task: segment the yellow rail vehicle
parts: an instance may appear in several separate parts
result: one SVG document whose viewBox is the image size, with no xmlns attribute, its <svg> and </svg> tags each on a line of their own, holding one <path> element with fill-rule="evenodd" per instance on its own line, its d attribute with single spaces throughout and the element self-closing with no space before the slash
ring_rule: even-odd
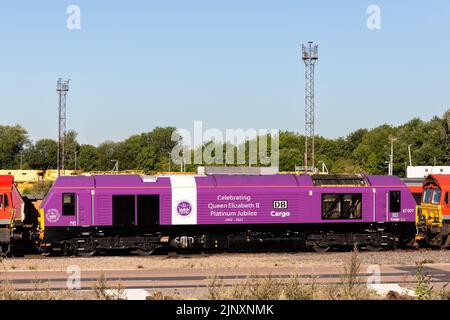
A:
<svg viewBox="0 0 450 320">
<path fill-rule="evenodd" d="M 450 247 L 450 175 L 430 175 L 425 180 L 423 186 L 423 193 L 421 203 L 416 209 L 416 216 L 417 232 L 416 240 L 420 242 L 424 242 L 429 245 L 437 247 Z"/>
</svg>

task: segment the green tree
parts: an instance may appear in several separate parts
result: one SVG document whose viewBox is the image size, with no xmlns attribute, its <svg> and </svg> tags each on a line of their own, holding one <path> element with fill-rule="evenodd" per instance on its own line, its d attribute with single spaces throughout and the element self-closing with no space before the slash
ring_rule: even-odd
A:
<svg viewBox="0 0 450 320">
<path fill-rule="evenodd" d="M 351 174 L 362 173 L 363 169 L 356 164 L 350 159 L 342 158 L 340 158 L 333 162 L 332 166 L 329 167 L 330 172 L 336 174 Z"/>
<path fill-rule="evenodd" d="M 172 141 L 172 136 L 176 128 L 174 127 L 157 127 L 148 133 L 148 143 L 156 148 L 158 155 L 163 155 L 163 154 L 167 155 L 167 153 L 172 151 L 173 148 L 177 145 L 178 141 Z"/>
<path fill-rule="evenodd" d="M 14 169 L 19 167 L 20 159 L 20 154 L 24 149 L 24 148 L 29 142 L 27 131 L 19 125 L 13 126 L 0 126 L 0 168 Z"/>
<path fill-rule="evenodd" d="M 134 135 L 121 142 L 117 144 L 115 152 L 115 156 L 119 161 L 121 169 L 126 170 L 130 170 L 138 168 L 137 157 L 145 147 L 149 145 L 147 135 L 145 134 L 141 134 L 139 135 Z"/>
<path fill-rule="evenodd" d="M 58 146 L 57 142 L 51 139 L 40 139 L 35 144 L 30 146 L 24 153 L 24 159 L 31 169 L 39 170 L 56 169 L 57 165 L 57 160 Z"/>
<path fill-rule="evenodd" d="M 116 160 L 117 150 L 118 143 L 111 141 L 106 141 L 102 143 L 97 147 L 98 161 L 97 170 L 106 171 L 111 171 L 114 165 L 111 160 Z M 119 164 L 119 169 L 121 168 L 120 165 L 120 161 Z"/>
<path fill-rule="evenodd" d="M 296 165 L 302 165 L 303 163 L 303 154 L 297 149 L 281 149 L 280 152 L 279 161 L 279 165 L 280 171 L 294 171 Z"/>
<path fill-rule="evenodd" d="M 389 160 L 390 148 L 390 138 L 395 136 L 396 131 L 392 126 L 385 124 L 366 133 L 363 137 L 361 142 L 351 155 L 355 160 L 357 165 L 361 166 L 365 172 L 373 174 L 387 174 L 387 165 L 385 162 Z"/>
<path fill-rule="evenodd" d="M 77 140 L 78 133 L 74 130 L 70 130 L 66 132 L 64 143 L 65 159 L 65 168 L 69 170 L 71 170 L 75 168 L 75 153 L 79 154 L 79 150 L 80 146 Z"/>
<path fill-rule="evenodd" d="M 347 154 L 351 154 L 358 146 L 362 142 L 365 135 L 367 134 L 368 130 L 366 129 L 359 129 L 349 134 L 345 139 L 343 143 L 343 149 Z"/>
<path fill-rule="evenodd" d="M 157 154 L 155 148 L 151 146 L 148 146 L 143 148 L 136 158 L 136 164 L 137 164 L 136 168 L 140 170 L 144 170 L 145 172 L 149 172 L 155 170 L 158 158 L 157 159 Z"/>
<path fill-rule="evenodd" d="M 77 168 L 86 172 L 92 171 L 99 170 L 99 157 L 98 153 L 97 148 L 91 145 L 81 145 L 79 149 L 79 154 L 77 160 Z"/>
</svg>

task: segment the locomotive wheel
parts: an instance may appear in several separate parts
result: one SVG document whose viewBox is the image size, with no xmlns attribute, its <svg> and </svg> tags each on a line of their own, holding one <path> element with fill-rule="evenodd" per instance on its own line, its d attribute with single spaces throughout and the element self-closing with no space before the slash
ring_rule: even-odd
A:
<svg viewBox="0 0 450 320">
<path fill-rule="evenodd" d="M 441 249 L 448 249 L 450 246 L 450 235 L 448 235 L 445 237 L 445 241 L 443 241 L 443 246 L 442 244 Z"/>
<path fill-rule="evenodd" d="M 373 244 L 372 245 L 368 245 L 364 248 L 367 248 L 365 249 L 371 252 L 378 252 L 383 250 L 383 247 L 379 245 Z"/>
<path fill-rule="evenodd" d="M 90 257 L 95 255 L 96 251 L 94 250 L 90 251 L 79 251 L 78 254 L 79 256 L 84 257 Z"/>
<path fill-rule="evenodd" d="M 441 248 L 443 244 L 443 240 L 441 235 L 437 235 L 433 236 L 427 237 L 427 242 L 431 247 L 436 248 Z"/>
<path fill-rule="evenodd" d="M 330 249 L 331 248 L 328 242 L 322 241 L 316 241 L 311 247 L 313 250 L 314 251 L 319 253 L 328 252 Z"/>
<path fill-rule="evenodd" d="M 67 243 L 64 243 L 62 252 L 64 256 L 70 256 L 74 254 L 74 249 L 73 245 L 69 242 L 65 242 Z"/>
<path fill-rule="evenodd" d="M 0 247 L 0 255 L 3 256 L 8 257 L 6 256 L 11 256 L 11 245 L 8 243 L 4 244 L 1 244 Z"/>
<path fill-rule="evenodd" d="M 140 256 L 149 256 L 153 254 L 155 250 L 154 249 L 146 250 L 141 249 L 137 249 L 135 252 Z"/>
</svg>

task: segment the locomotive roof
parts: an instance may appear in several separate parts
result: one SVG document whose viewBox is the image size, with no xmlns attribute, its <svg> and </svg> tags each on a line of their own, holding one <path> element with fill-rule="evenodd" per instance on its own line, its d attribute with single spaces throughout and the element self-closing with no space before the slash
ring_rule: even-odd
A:
<svg viewBox="0 0 450 320">
<path fill-rule="evenodd" d="M 385 186 L 390 186 L 394 187 L 401 186 L 405 186 L 404 182 L 402 182 L 400 178 L 396 176 L 376 175 L 369 175 L 367 176 L 366 176 L 370 186 L 380 186 L 378 187 Z"/>
<path fill-rule="evenodd" d="M 0 175 L 0 188 L 11 188 L 14 182 L 14 177 L 11 175 Z"/>
<path fill-rule="evenodd" d="M 423 189 L 424 178 L 402 178 L 401 181 L 403 181 L 407 186 L 409 190 L 413 193 L 422 193 Z"/>
<path fill-rule="evenodd" d="M 239 175 L 215 174 L 213 175 L 196 175 L 197 181 L 197 185 L 206 187 L 223 186 L 257 186 L 261 185 L 268 186 L 283 186 L 287 187 L 306 186 L 332 186 L 336 187 L 343 186 L 377 186 L 381 187 L 392 186 L 404 186 L 404 184 L 398 177 L 392 176 L 376 176 L 354 175 L 319 175 L 315 176 L 290 174 L 258 175 Z M 161 187 L 170 187 L 170 176 L 162 176 L 158 177 L 135 175 L 94 175 L 90 176 L 62 176 L 58 178 L 53 187 L 71 188 L 72 187 L 76 188 L 119 187 L 137 187 L 147 185 L 151 183 Z"/>
<path fill-rule="evenodd" d="M 368 182 L 363 175 L 347 175 L 325 174 L 327 175 L 321 174 L 311 175 L 312 179 L 315 186 L 367 186 Z"/>
<path fill-rule="evenodd" d="M 424 187 L 429 184 L 435 184 L 444 190 L 450 190 L 450 175 L 442 175 L 438 174 L 436 175 L 430 175 L 425 179 L 424 183 Z"/>
</svg>

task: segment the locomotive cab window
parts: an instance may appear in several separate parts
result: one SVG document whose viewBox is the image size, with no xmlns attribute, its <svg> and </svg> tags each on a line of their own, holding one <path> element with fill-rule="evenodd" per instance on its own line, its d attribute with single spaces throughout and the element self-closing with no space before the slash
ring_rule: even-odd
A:
<svg viewBox="0 0 450 320">
<path fill-rule="evenodd" d="M 390 191 L 389 196 L 389 204 L 390 212 L 399 213 L 401 210 L 401 192 L 399 191 Z"/>
<path fill-rule="evenodd" d="M 74 193 L 63 193 L 62 196 L 62 200 L 63 210 L 62 214 L 65 216 L 71 216 L 75 215 L 76 202 L 76 198 Z"/>
<path fill-rule="evenodd" d="M 423 198 L 423 203 L 430 203 L 432 194 L 432 189 L 426 188 L 428 189 L 424 189 Z"/>
<path fill-rule="evenodd" d="M 448 205 L 450 202 L 449 196 L 449 192 L 446 192 L 446 194 L 444 200 L 444 204 Z"/>
<path fill-rule="evenodd" d="M 8 196 L 5 194 L 0 194 L 0 209 L 5 209 L 9 207 L 9 205 Z"/>
<path fill-rule="evenodd" d="M 432 200 L 432 204 L 439 204 L 440 199 L 441 195 L 441 190 L 439 189 L 435 189 L 433 195 Z"/>
<path fill-rule="evenodd" d="M 362 194 L 322 194 L 322 219 L 336 220 L 343 219 L 362 219 Z"/>
</svg>

